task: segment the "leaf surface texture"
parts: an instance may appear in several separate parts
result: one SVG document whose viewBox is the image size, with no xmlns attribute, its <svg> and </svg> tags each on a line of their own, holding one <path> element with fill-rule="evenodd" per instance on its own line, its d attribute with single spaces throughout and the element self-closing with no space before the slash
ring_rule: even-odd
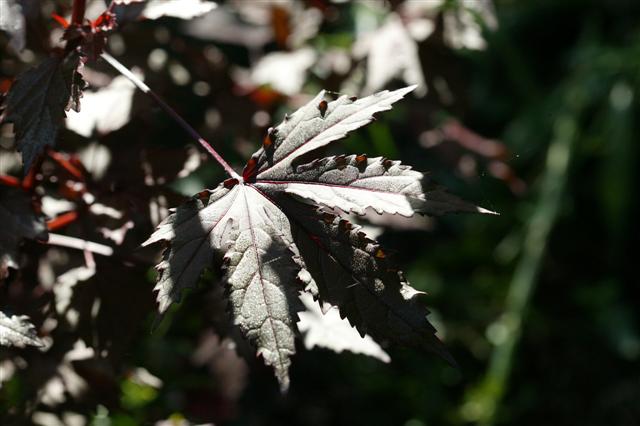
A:
<svg viewBox="0 0 640 426">
<path fill-rule="evenodd" d="M 493 213 L 451 195 L 424 175 L 397 161 L 360 155 L 326 157 L 305 163 L 306 154 L 344 137 L 350 132 L 372 121 L 375 113 L 386 110 L 415 87 L 385 91 L 358 100 L 344 96 L 329 102 L 322 92 L 268 133 L 261 148 L 248 161 L 241 181 L 229 179 L 214 190 L 204 190 L 178 208 L 160 225 L 145 244 L 165 241 L 169 245 L 158 268 L 157 296 L 161 313 L 180 299 L 182 290 L 195 286 L 203 269 L 215 265 L 214 258 L 223 259 L 224 278 L 231 315 L 242 332 L 255 346 L 267 365 L 272 366 L 283 390 L 289 386 L 288 371 L 295 348 L 296 324 L 300 318 L 317 318 L 316 307 L 306 307 L 300 301 L 300 294 L 309 294 L 328 309 L 333 305 L 362 336 L 368 335 L 377 340 L 415 347 L 436 353 L 453 362 L 427 319 L 428 311 L 423 301 L 423 295 L 412 287 L 379 244 L 365 235 L 360 228 L 333 213 L 337 207 L 347 213 L 363 214 L 366 210 L 409 217 L 416 214 L 438 215 L 457 212 Z M 354 348 L 361 353 L 358 345 L 330 344 L 324 337 L 321 345 L 339 350 Z M 365 351 L 384 360 L 384 351 Z"/>
</svg>

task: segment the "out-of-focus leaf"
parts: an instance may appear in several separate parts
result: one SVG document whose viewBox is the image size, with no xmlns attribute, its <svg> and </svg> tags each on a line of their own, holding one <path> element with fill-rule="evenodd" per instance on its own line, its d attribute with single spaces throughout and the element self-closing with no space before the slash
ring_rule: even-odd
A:
<svg viewBox="0 0 640 426">
<path fill-rule="evenodd" d="M 495 29 L 498 25 L 492 0 L 459 0 L 456 5 L 445 10 L 443 18 L 444 20 L 444 36 L 445 40 L 452 48 L 457 49 L 463 48 L 477 50 L 486 48 L 486 42 L 482 34 L 482 27 L 485 26 L 490 29 Z"/>
<path fill-rule="evenodd" d="M 254 84 L 259 85 L 269 85 L 274 89 L 286 95 L 291 96 L 300 92 L 305 81 L 307 71 L 314 63 L 316 56 L 313 50 L 309 48 L 305 48 L 290 52 L 277 52 L 271 53 L 263 57 L 255 66 L 251 72 L 251 79 Z"/>
<path fill-rule="evenodd" d="M 53 146 L 60 125 L 68 110 L 80 111 L 80 99 L 85 83 L 78 69 L 81 64 L 79 56 L 75 54 L 71 54 L 63 58 L 58 55 L 49 57 L 36 67 L 31 69 L 20 75 L 11 87 L 6 102 L 6 110 L 1 122 L 13 122 L 16 135 L 16 144 L 23 157 L 24 168 L 27 172 L 35 160 L 43 151 L 46 146 Z"/>
<path fill-rule="evenodd" d="M 47 238 L 47 233 L 43 220 L 34 212 L 31 201 L 29 196 L 20 189 L 4 186 L 0 186 L 0 226 L 0 280 L 5 279 L 8 273 L 8 268 L 18 268 L 18 261 L 17 257 L 18 247 L 24 238 L 41 240 Z"/>
<path fill-rule="evenodd" d="M 49 366 L 39 366 L 42 368 L 53 368 L 54 372 L 43 385 L 39 398 L 43 404 L 53 407 L 64 404 L 70 400 L 80 398 L 89 388 L 87 381 L 78 371 L 77 367 L 81 362 L 95 359 L 96 355 L 94 349 L 87 346 L 83 340 L 78 340 L 73 343 L 69 349 L 60 360 L 49 359 Z M 46 372 L 51 375 L 51 370 Z"/>
<path fill-rule="evenodd" d="M 346 319 L 341 318 L 337 309 L 326 309 L 324 313 L 318 304 L 309 293 L 303 293 L 300 298 L 307 309 L 299 314 L 298 328 L 304 336 L 304 343 L 306 348 L 322 347 L 340 353 L 346 350 L 358 354 L 370 356 L 386 363 L 390 361 L 389 355 L 368 335 L 362 336 L 350 325 Z"/>
<path fill-rule="evenodd" d="M 34 325 L 29 322 L 29 318 L 26 316 L 19 316 L 13 315 L 10 317 L 0 311 L 0 346 L 16 346 L 20 347 L 31 346 L 42 347 L 44 344 L 37 335 Z"/>
<path fill-rule="evenodd" d="M 107 86 L 95 92 L 85 91 L 82 102 L 83 107 L 81 112 L 70 112 L 66 120 L 66 127 L 85 137 L 90 137 L 95 130 L 99 134 L 105 134 L 118 129 L 125 125 L 129 120 L 135 87 L 125 76 L 118 76 Z"/>
<path fill-rule="evenodd" d="M 217 328 L 215 333 L 211 330 L 206 331 L 201 337 L 200 341 L 197 348 L 191 358 L 193 363 L 197 365 L 207 365 L 214 379 L 218 392 L 226 398 L 233 402 L 240 398 L 242 392 L 246 386 L 247 382 L 248 367 L 246 362 L 238 353 L 237 343 L 234 339 L 227 337 L 221 337 Z M 226 315 L 223 307 L 222 313 Z"/>
<path fill-rule="evenodd" d="M 157 19 L 164 16 L 185 19 L 191 19 L 209 12 L 217 6 L 214 2 L 203 0 L 149 0 L 146 4 L 145 8 L 142 14 L 146 19 Z"/>
<path fill-rule="evenodd" d="M 482 33 L 484 27 L 491 30 L 497 29 L 498 24 L 492 0 L 457 0 L 453 1 L 437 0 L 415 1 L 405 2 L 400 6 L 401 14 L 406 22 L 407 28 L 416 40 L 422 40 L 431 35 L 436 28 L 440 14 L 442 18 L 442 36 L 446 45 L 454 49 L 463 49 L 480 50 L 485 48 L 486 42 Z"/>
<path fill-rule="evenodd" d="M 390 14 L 385 23 L 378 29 L 372 33 L 364 33 L 354 46 L 354 55 L 361 58 L 366 56 L 367 64 L 365 94 L 373 93 L 383 88 L 394 78 L 401 78 L 405 83 L 418 85 L 417 93 L 420 97 L 426 93 L 424 74 L 420 62 L 417 43 L 411 36 L 400 18 L 395 14 Z M 389 60 L 392 56 L 393 60 Z"/>
<path fill-rule="evenodd" d="M 211 1 L 203 0 L 115 0 L 116 8 L 116 13 L 119 19 L 128 20 L 139 18 L 144 18 L 153 20 L 164 17 L 170 17 L 188 20 L 205 14 L 215 9 L 218 5 Z"/>
<path fill-rule="evenodd" d="M 26 24 L 21 5 L 14 0 L 5 0 L 0 2 L 0 30 L 8 33 L 10 37 L 9 45 L 16 51 L 18 52 L 23 50 L 26 42 L 25 33 L 25 28 Z"/>
<path fill-rule="evenodd" d="M 234 1 L 223 4 L 214 11 L 200 19 L 189 22 L 185 22 L 183 26 L 186 33 L 204 40 L 210 40 L 237 45 L 245 46 L 252 49 L 259 48 L 274 40 L 282 47 L 287 47 L 293 51 L 297 50 L 317 33 L 323 18 L 322 12 L 314 7 L 306 7 L 305 2 L 295 1 L 263 0 L 258 2 L 252 1 Z"/>
</svg>

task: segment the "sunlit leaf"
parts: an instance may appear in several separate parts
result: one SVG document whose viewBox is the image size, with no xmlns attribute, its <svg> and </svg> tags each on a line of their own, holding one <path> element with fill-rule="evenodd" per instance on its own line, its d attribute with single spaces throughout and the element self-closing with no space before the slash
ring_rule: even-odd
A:
<svg viewBox="0 0 640 426">
<path fill-rule="evenodd" d="M 464 211 L 491 213 L 465 202 L 427 181 L 423 175 L 396 161 L 363 156 L 331 157 L 296 166 L 301 156 L 338 139 L 373 120 L 373 114 L 391 108 L 391 104 L 413 89 L 409 87 L 391 92 L 386 91 L 358 100 L 343 96 L 332 102 L 324 100 L 324 91 L 268 133 L 261 149 L 250 158 L 241 180 L 230 178 L 214 190 L 204 190 L 173 211 L 144 244 L 165 241 L 170 245 L 158 267 L 159 275 L 156 287 L 160 311 L 164 313 L 171 303 L 179 301 L 183 290 L 195 286 L 203 269 L 214 265 L 214 258 L 223 256 L 227 292 L 234 321 L 249 340 L 253 342 L 266 364 L 272 366 L 283 390 L 288 388 L 290 359 L 295 352 L 296 317 L 302 309 L 297 293 L 306 291 L 326 304 L 335 306 L 362 335 L 370 334 L 373 338 L 416 347 L 437 353 L 452 361 L 427 319 L 428 311 L 420 299 L 420 293 L 411 287 L 378 243 L 366 237 L 360 228 L 312 204 L 340 208 L 347 212 L 363 213 L 369 207 L 376 211 L 410 216 L 416 213 L 439 214 Z M 336 350 L 350 349 L 348 345 L 324 343 Z M 383 359 L 383 352 L 376 352 L 376 356 Z"/>
</svg>

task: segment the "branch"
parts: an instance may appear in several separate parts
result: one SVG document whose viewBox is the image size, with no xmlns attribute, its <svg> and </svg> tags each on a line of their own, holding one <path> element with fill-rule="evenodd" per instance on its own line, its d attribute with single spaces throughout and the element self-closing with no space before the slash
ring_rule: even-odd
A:
<svg viewBox="0 0 640 426">
<path fill-rule="evenodd" d="M 84 19 L 86 6 L 86 0 L 73 0 L 73 6 L 72 13 L 71 24 L 76 24 L 81 25 Z"/>
<path fill-rule="evenodd" d="M 45 243 L 47 244 L 87 251 L 88 251 L 105 256 L 111 256 L 113 253 L 113 248 L 109 246 L 68 236 L 53 233 L 49 233 L 49 238 Z"/>
<path fill-rule="evenodd" d="M 119 72 L 126 77 L 139 89 L 144 93 L 148 95 L 175 121 L 195 140 L 210 154 L 214 157 L 217 162 L 221 165 L 229 176 L 236 179 L 241 182 L 243 178 L 235 172 L 231 167 L 213 147 L 190 125 L 174 110 L 141 80 L 116 59 L 104 51 L 100 56 Z"/>
</svg>

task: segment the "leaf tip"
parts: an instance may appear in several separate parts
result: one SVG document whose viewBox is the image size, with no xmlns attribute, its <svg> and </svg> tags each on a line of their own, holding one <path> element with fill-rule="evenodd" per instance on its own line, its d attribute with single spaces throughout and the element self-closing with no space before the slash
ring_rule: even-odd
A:
<svg viewBox="0 0 640 426">
<path fill-rule="evenodd" d="M 500 213 L 490 210 L 477 206 L 476 205 L 476 210 L 478 213 L 485 214 L 500 216 Z"/>
</svg>

